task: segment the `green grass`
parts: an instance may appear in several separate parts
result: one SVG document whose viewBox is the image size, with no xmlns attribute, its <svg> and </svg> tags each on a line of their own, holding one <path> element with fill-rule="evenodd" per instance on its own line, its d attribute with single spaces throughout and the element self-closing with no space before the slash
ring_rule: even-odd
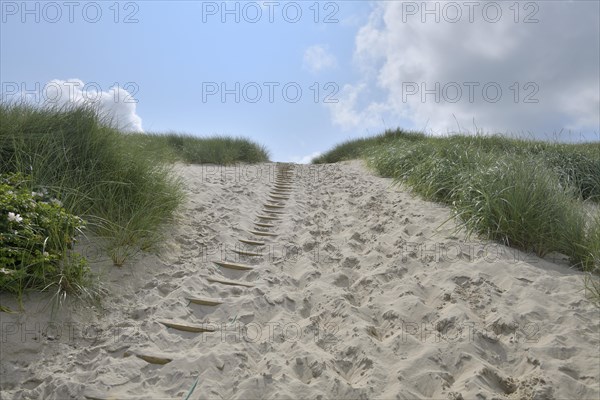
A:
<svg viewBox="0 0 600 400">
<path fill-rule="evenodd" d="M 314 164 L 332 163 L 359 158 L 363 157 L 366 149 L 378 145 L 383 145 L 387 143 L 393 143 L 398 140 L 417 141 L 425 138 L 425 135 L 417 132 L 408 132 L 400 130 L 388 130 L 380 135 L 372 137 L 368 137 L 350 140 L 344 142 L 336 146 L 331 150 L 323 154 L 312 160 Z"/>
<path fill-rule="evenodd" d="M 127 248 L 134 246 L 148 247 L 160 240 L 158 227 L 169 220 L 182 200 L 182 192 L 179 183 L 165 164 L 156 162 L 145 153 L 129 145 L 123 134 L 107 125 L 96 111 L 90 108 L 42 109 L 19 105 L 2 104 L 0 108 L 0 172 L 19 172 L 30 176 L 32 185 L 45 188 L 61 201 L 68 211 L 83 218 L 95 234 L 104 239 L 115 263 L 122 265 Z"/>
<path fill-rule="evenodd" d="M 213 164 L 228 165 L 236 163 L 257 163 L 269 161 L 269 152 L 265 147 L 246 138 L 232 138 L 223 136 L 201 137 L 175 133 L 159 134 L 144 134 L 137 133 L 127 135 L 126 139 L 131 145 L 139 148 L 143 151 L 165 161 L 181 161 L 194 164 Z"/>
<path fill-rule="evenodd" d="M 588 205 L 600 204 L 600 143 L 569 144 L 509 138 L 504 136 L 460 135 L 445 137 L 432 137 L 398 130 L 386 132 L 378 136 L 344 143 L 315 159 L 314 163 L 335 162 L 355 158 L 365 159 L 370 167 L 382 175 L 405 185 L 424 198 L 450 205 L 462 228 L 469 234 L 474 234 L 543 256 L 551 252 L 558 252 L 569 256 L 573 266 L 596 274 L 600 269 L 600 216 L 596 210 L 588 217 Z"/>
<path fill-rule="evenodd" d="M 173 223 L 175 214 L 183 199 L 182 184 L 172 171 L 170 163 L 176 161 L 224 164 L 268 161 L 268 153 L 264 147 L 242 138 L 215 137 L 203 139 L 177 134 L 152 135 L 139 133 L 125 134 L 111 127 L 109 121 L 91 107 L 70 107 L 59 109 L 41 108 L 24 104 L 0 103 L 0 176 L 18 173 L 25 177 L 30 190 L 45 190 L 51 198 L 59 199 L 66 214 L 81 217 L 86 223 L 86 230 L 97 237 L 116 265 L 123 265 L 129 256 L 140 249 L 154 248 L 161 241 L 164 224 Z M 63 268 L 73 279 L 71 286 L 82 288 L 89 283 L 82 264 L 77 259 L 72 263 L 76 268 Z M 1 210 L 0 217 L 8 224 L 8 214 Z M 57 281 L 47 283 L 52 286 L 65 284 Z M 29 252 L 40 244 L 31 244 L 30 248 Z M 63 263 L 71 257 L 64 256 Z"/>
</svg>

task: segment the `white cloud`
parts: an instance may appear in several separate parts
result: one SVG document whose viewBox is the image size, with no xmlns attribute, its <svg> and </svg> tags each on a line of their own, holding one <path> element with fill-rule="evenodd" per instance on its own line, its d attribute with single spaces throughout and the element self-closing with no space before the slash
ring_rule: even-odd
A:
<svg viewBox="0 0 600 400">
<path fill-rule="evenodd" d="M 420 9 L 414 16 L 407 12 L 406 3 L 421 8 L 424 2 L 377 2 L 368 22 L 358 31 L 355 42 L 354 62 L 362 73 L 361 81 L 344 86 L 338 104 L 329 105 L 333 123 L 345 129 L 378 128 L 383 117 L 391 115 L 408 120 L 412 125 L 404 128 L 422 129 L 425 125 L 433 133 L 445 133 L 477 126 L 491 132 L 529 132 L 540 134 L 566 129 L 600 131 L 599 30 L 599 2 L 534 2 L 539 9 L 520 7 L 517 24 L 513 2 L 490 2 L 501 6 L 502 16 L 498 22 L 489 22 L 493 10 L 484 15 L 482 10 L 488 2 L 479 2 L 473 13 L 473 22 L 469 22 L 469 9 L 462 7 L 462 19 L 455 23 L 445 22 L 455 15 L 443 9 L 450 3 L 461 5 L 466 3 L 441 1 L 428 4 L 430 9 L 439 4 L 440 23 L 435 22 L 433 14 L 422 14 Z M 522 23 L 525 17 L 537 18 L 539 23 Z M 497 102 L 493 102 L 498 87 L 503 91 Z M 372 95 L 377 92 L 382 93 L 378 98 Z M 524 100 L 539 100 L 530 104 Z M 472 87 L 474 96 L 469 98 Z"/>
<path fill-rule="evenodd" d="M 305 68 L 315 73 L 319 72 L 323 70 L 334 68 L 337 66 L 337 61 L 334 55 L 330 53 L 326 47 L 319 45 L 314 45 L 307 48 L 304 54 L 304 58 L 303 62 Z"/>
<path fill-rule="evenodd" d="M 390 105 L 385 102 L 377 102 L 373 101 L 363 106 L 360 103 L 361 98 L 371 97 L 367 86 L 364 82 L 355 85 L 347 84 L 343 86 L 338 95 L 338 103 L 328 103 L 328 106 L 332 113 L 333 124 L 340 126 L 343 130 L 348 130 L 359 127 L 370 128 L 381 128 L 384 120 L 384 116 L 393 110 Z"/>
<path fill-rule="evenodd" d="M 67 104 L 92 105 L 96 106 L 101 114 L 111 121 L 112 125 L 122 130 L 126 131 L 143 132 L 142 119 L 137 115 L 135 98 L 125 89 L 118 87 L 113 87 L 103 91 L 97 83 L 88 83 L 87 85 L 82 81 L 78 79 L 74 79 L 60 80 L 56 79 L 49 82 L 44 86 L 43 93 L 44 105 L 49 106 L 55 105 L 60 107 Z"/>
<path fill-rule="evenodd" d="M 317 151 L 311 154 L 303 156 L 292 156 L 291 159 L 292 162 L 300 164 L 310 164 L 313 158 L 320 156 L 322 153 Z"/>
</svg>

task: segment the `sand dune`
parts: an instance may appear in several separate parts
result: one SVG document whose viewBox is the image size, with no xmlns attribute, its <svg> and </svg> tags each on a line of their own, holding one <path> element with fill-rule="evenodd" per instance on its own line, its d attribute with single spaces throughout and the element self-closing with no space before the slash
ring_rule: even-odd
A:
<svg viewBox="0 0 600 400">
<path fill-rule="evenodd" d="M 558 257 L 543 259 L 492 243 L 467 239 L 455 230 L 448 208 L 418 199 L 365 169 L 359 161 L 332 165 L 294 166 L 289 173 L 278 163 L 244 167 L 178 166 L 189 195 L 181 220 L 169 233 L 161 255 L 142 254 L 123 268 L 111 267 L 107 260 L 97 259 L 93 268 L 105 272 L 109 291 L 100 308 L 68 305 L 52 321 L 40 295 L 33 295 L 25 300 L 25 314 L 2 314 L 1 398 L 30 399 L 183 399 L 198 377 L 192 399 L 372 399 L 598 399 L 600 395 L 599 310 L 584 299 L 582 277 Z M 89 256 L 94 250 L 93 243 L 84 250 Z M 14 307 L 7 298 L 2 303 Z"/>
</svg>

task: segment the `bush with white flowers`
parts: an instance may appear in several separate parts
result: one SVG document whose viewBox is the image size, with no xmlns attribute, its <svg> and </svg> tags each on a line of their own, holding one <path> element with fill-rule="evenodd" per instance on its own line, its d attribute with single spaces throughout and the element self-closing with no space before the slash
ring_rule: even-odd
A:
<svg viewBox="0 0 600 400">
<path fill-rule="evenodd" d="M 76 283 L 89 273 L 87 262 L 81 257 L 73 253 L 71 249 L 77 235 L 85 225 L 82 219 L 67 212 L 62 206 L 59 200 L 52 198 L 45 189 L 33 191 L 27 177 L 20 174 L 0 174 L 0 291 L 19 293 L 28 288 L 43 289 L 56 285 L 66 292 L 73 288 L 68 286 Z"/>
</svg>

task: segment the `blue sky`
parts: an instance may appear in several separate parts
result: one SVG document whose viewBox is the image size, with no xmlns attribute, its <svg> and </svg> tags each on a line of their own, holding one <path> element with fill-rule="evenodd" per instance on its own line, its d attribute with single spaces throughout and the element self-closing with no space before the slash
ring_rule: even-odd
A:
<svg viewBox="0 0 600 400">
<path fill-rule="evenodd" d="M 477 130 L 551 138 L 561 131 L 561 138 L 598 140 L 600 120 L 600 15 L 599 2 L 568 1 L 556 2 L 480 2 L 471 10 L 462 2 L 341 1 L 251 2 L 152 1 L 122 2 L 73 2 L 73 7 L 61 2 L 2 2 L 0 66 L 3 97 L 26 96 L 21 92 L 49 85 L 63 88 L 61 100 L 88 94 L 100 90 L 104 105 L 113 112 L 120 125 L 152 132 L 177 131 L 201 136 L 216 134 L 247 136 L 269 147 L 274 160 L 301 162 L 341 141 L 397 127 L 423 130 L 435 134 Z M 223 99 L 221 88 L 230 89 Z M 44 102 L 43 95 L 33 101 Z"/>
</svg>

